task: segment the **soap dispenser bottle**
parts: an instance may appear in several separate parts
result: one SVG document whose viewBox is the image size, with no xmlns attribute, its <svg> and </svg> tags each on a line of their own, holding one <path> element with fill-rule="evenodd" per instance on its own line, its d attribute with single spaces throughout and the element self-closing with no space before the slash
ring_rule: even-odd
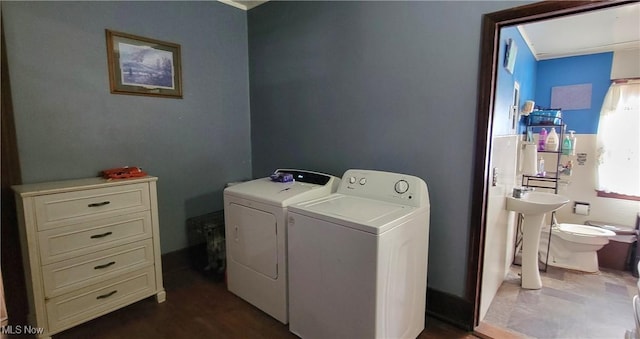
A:
<svg viewBox="0 0 640 339">
<path fill-rule="evenodd" d="M 547 130 L 544 128 L 542 128 L 538 136 L 538 151 L 544 151 L 545 149 L 546 142 L 547 136 Z"/>
<path fill-rule="evenodd" d="M 562 146 L 562 154 L 565 155 L 571 155 L 572 151 L 572 143 L 570 138 L 567 134 L 564 138 Z"/>
<path fill-rule="evenodd" d="M 546 174 L 544 162 L 544 160 L 541 156 L 538 161 L 538 171 L 537 175 L 541 177 L 544 177 Z"/>
<path fill-rule="evenodd" d="M 548 135 L 546 139 L 545 150 L 555 152 L 558 150 L 559 142 L 559 138 L 555 128 L 552 128 Z"/>
<path fill-rule="evenodd" d="M 569 133 L 570 133 L 569 137 L 571 144 L 570 156 L 571 155 L 575 155 L 576 153 L 576 145 L 577 139 L 575 135 L 575 131 L 574 130 L 570 130 Z"/>
</svg>

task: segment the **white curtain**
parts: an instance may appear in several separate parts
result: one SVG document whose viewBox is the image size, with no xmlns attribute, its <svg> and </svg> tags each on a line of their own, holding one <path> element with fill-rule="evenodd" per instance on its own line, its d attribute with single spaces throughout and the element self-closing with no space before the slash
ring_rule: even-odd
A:
<svg viewBox="0 0 640 339">
<path fill-rule="evenodd" d="M 640 196 L 640 80 L 631 80 L 625 82 L 613 83 L 607 93 L 602 107 L 597 134 L 598 178 L 598 189 L 607 192 L 636 196 Z"/>
</svg>

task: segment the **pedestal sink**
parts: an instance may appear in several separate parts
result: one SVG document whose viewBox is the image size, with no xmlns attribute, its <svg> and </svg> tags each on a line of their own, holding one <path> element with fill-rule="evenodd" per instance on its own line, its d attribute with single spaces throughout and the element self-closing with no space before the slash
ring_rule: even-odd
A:
<svg viewBox="0 0 640 339">
<path fill-rule="evenodd" d="M 518 212 L 524 215 L 523 230 L 522 264 L 521 287 L 527 289 L 539 289 L 543 286 L 540 277 L 538 261 L 538 254 L 541 230 L 545 217 L 546 213 L 554 211 L 560 208 L 569 202 L 569 199 L 563 196 L 555 194 L 542 192 L 530 192 L 521 198 L 507 197 L 506 206 L 506 210 Z"/>
</svg>

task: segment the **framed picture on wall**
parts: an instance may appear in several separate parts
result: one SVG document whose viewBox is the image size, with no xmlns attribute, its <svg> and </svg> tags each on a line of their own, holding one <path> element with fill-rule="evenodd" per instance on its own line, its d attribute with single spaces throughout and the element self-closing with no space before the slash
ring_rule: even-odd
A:
<svg viewBox="0 0 640 339">
<path fill-rule="evenodd" d="M 505 69 L 511 74 L 513 74 L 514 69 L 515 65 L 518 48 L 514 40 L 512 39 L 508 39 L 505 53 L 504 64 Z"/>
<path fill-rule="evenodd" d="M 111 93 L 116 94 L 141 95 L 176 98 L 182 98 L 181 60 L 180 45 L 172 43 L 109 30 L 107 28 L 106 33 L 109 76 Z"/>
</svg>

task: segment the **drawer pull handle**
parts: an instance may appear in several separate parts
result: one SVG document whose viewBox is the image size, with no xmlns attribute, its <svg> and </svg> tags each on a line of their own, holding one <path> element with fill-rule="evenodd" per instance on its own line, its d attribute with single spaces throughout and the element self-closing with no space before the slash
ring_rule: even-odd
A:
<svg viewBox="0 0 640 339">
<path fill-rule="evenodd" d="M 100 265 L 94 267 L 95 270 L 103 269 L 113 265 L 115 264 L 115 261 L 113 261 L 108 263 Z"/>
<path fill-rule="evenodd" d="M 114 290 L 106 294 L 102 295 L 96 297 L 97 300 L 109 298 L 110 297 L 116 293 L 117 293 L 117 290 Z"/>
<path fill-rule="evenodd" d="M 102 238 L 108 236 L 112 234 L 112 232 L 108 231 L 110 232 L 108 232 L 101 234 L 94 235 L 90 236 L 91 239 Z"/>
<path fill-rule="evenodd" d="M 98 207 L 110 204 L 110 201 L 102 201 L 104 202 L 94 203 L 88 204 L 88 207 Z"/>
</svg>

